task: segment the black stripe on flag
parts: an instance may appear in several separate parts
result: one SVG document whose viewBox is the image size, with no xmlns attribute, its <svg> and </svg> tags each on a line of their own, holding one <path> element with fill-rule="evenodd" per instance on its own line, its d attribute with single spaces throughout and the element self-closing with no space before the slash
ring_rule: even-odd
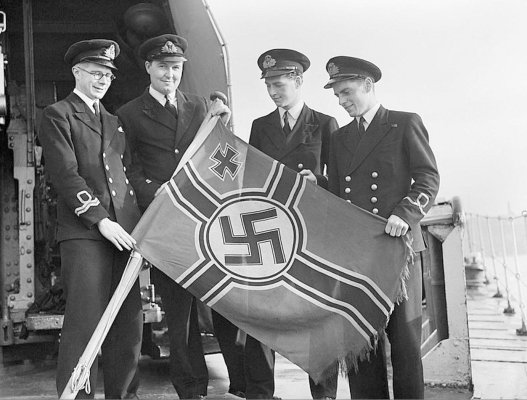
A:
<svg viewBox="0 0 527 400">
<path fill-rule="evenodd" d="M 304 299 L 312 303 L 320 303 L 327 307 L 326 309 L 335 313 L 337 310 L 344 314 L 346 314 L 359 328 L 369 339 L 375 332 L 368 326 L 353 312 L 348 308 L 329 299 L 320 296 L 312 291 L 300 286 L 286 275 L 283 278 L 283 282 L 302 294 Z"/>
<path fill-rule="evenodd" d="M 313 290 L 295 285 L 297 289 L 302 290 L 305 294 L 318 299 L 323 300 L 325 304 L 333 303 L 329 300 L 323 299 L 315 292 L 320 292 L 333 299 L 350 304 L 368 321 L 373 324 L 377 322 L 385 321 L 387 317 L 375 302 L 361 289 L 341 281 L 336 282 L 335 278 L 326 275 L 310 267 L 296 258 L 288 272 L 289 275 L 299 281 Z M 344 311 L 357 321 L 357 323 L 363 324 L 353 311 L 346 307 L 335 303 L 335 307 Z"/>
<path fill-rule="evenodd" d="M 379 289 L 374 288 L 368 281 L 360 278 L 354 275 L 349 274 L 333 267 L 327 263 L 320 262 L 310 256 L 304 252 L 302 252 L 301 255 L 307 261 L 333 274 L 337 275 L 343 279 L 346 279 L 355 282 L 364 286 L 379 302 L 386 311 L 388 313 L 389 313 L 393 304 L 387 302 L 386 298 L 380 295 L 378 292 Z"/>
<path fill-rule="evenodd" d="M 272 194 L 269 190 L 272 190 L 275 183 L 274 180 L 271 184 L 267 193 L 266 194 L 271 198 L 279 202 L 284 205 L 286 205 L 297 178 L 297 173 L 284 166 L 280 165 L 280 174 L 277 178 L 276 186 Z"/>
<path fill-rule="evenodd" d="M 201 184 L 201 179 L 193 169 L 184 167 L 173 179 L 174 183 L 176 184 L 181 195 L 185 200 L 193 206 L 193 208 L 203 215 L 208 220 L 216 210 L 218 206 L 213 202 L 216 201 L 219 203 L 219 199 L 209 190 Z M 171 190 L 175 197 L 179 199 L 175 192 L 175 188 L 171 187 Z M 186 204 L 182 204 L 185 209 L 189 210 L 189 208 Z M 193 216 L 197 214 L 192 211 Z M 179 202 L 180 204 L 185 202 Z M 205 190 L 206 194 L 203 193 Z"/>
<path fill-rule="evenodd" d="M 191 274 L 184 279 L 184 282 L 187 283 L 195 278 L 191 283 L 187 286 L 182 282 L 179 283 L 187 289 L 199 299 L 201 299 L 208 293 L 226 277 L 226 273 L 219 268 L 215 263 L 207 263 L 208 267 L 206 265 L 200 268 L 196 268 Z M 196 277 L 204 268 L 207 269 L 200 275 Z"/>
<path fill-rule="evenodd" d="M 187 212 L 192 215 L 193 218 L 199 221 L 205 222 L 206 221 L 203 216 L 199 214 L 195 208 L 188 203 L 188 199 L 182 198 L 179 193 L 172 184 L 169 184 L 166 186 L 176 202 L 175 207 L 184 209 Z M 176 182 L 173 180 L 173 185 Z"/>
</svg>

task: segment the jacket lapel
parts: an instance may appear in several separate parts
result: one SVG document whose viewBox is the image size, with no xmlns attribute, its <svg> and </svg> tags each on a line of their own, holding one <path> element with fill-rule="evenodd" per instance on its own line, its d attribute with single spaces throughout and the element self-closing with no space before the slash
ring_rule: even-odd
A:
<svg viewBox="0 0 527 400">
<path fill-rule="evenodd" d="M 270 141 L 276 148 L 279 152 L 283 150 L 285 146 L 285 137 L 281 126 L 280 119 L 280 115 L 278 109 L 275 109 L 275 111 L 268 115 L 264 120 L 263 133 L 267 136 Z"/>
<path fill-rule="evenodd" d="M 74 93 L 68 96 L 68 101 L 70 101 L 73 107 L 75 117 L 91 129 L 91 130 L 100 135 L 102 135 L 101 125 L 99 121 L 96 120 L 94 114 L 89 108 L 87 104 L 79 97 Z"/>
<path fill-rule="evenodd" d="M 187 134 L 189 130 L 190 124 L 193 118 L 196 106 L 193 102 L 188 102 L 181 92 L 177 89 L 176 93 L 178 116 L 176 135 L 176 140 L 175 145 L 177 146 L 178 144 Z"/>
<path fill-rule="evenodd" d="M 352 159 L 349 171 L 351 173 L 364 161 L 377 145 L 388 133 L 393 126 L 388 122 L 388 111 L 381 106 L 378 111 L 367 130 L 365 135 L 356 148 L 355 155 Z"/>
<path fill-rule="evenodd" d="M 287 141 L 286 140 L 286 145 L 282 154 L 281 157 L 283 157 L 293 151 L 297 147 L 301 144 L 306 142 L 306 138 L 310 137 L 314 131 L 320 126 L 316 122 L 312 110 L 304 104 L 304 105 L 297 121 Z"/>
<path fill-rule="evenodd" d="M 166 112 L 163 108 L 149 93 L 147 88 L 143 94 L 143 111 L 148 117 L 154 121 L 163 125 L 173 130 L 175 125 L 174 117 L 170 113 Z"/>
<path fill-rule="evenodd" d="M 336 141 L 340 141 L 339 145 L 342 144 L 338 149 L 339 153 L 345 154 L 344 160 L 346 160 L 345 171 L 349 171 L 351 167 L 357 147 L 358 141 L 358 134 L 356 126 L 353 120 L 351 123 L 344 127 L 337 133 L 338 137 L 334 137 Z"/>
<path fill-rule="evenodd" d="M 107 149 L 111 142 L 119 126 L 117 117 L 114 116 L 107 112 L 103 105 L 99 102 L 102 126 L 103 146 L 103 150 Z"/>
</svg>

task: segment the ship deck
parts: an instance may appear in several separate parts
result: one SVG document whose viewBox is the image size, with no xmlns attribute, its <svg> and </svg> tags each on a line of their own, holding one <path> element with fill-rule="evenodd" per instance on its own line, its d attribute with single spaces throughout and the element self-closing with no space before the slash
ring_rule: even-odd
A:
<svg viewBox="0 0 527 400">
<path fill-rule="evenodd" d="M 451 387 L 445 385 L 427 386 L 425 395 L 426 399 L 527 399 L 527 336 L 517 336 L 516 329 L 521 328 L 520 309 L 514 314 L 504 314 L 503 310 L 507 305 L 506 299 L 492 298 L 495 288 L 490 285 L 476 290 L 470 290 L 467 296 L 473 383 L 474 387 L 473 393 L 467 389 Z M 51 360 L 44 363 L 35 364 L 28 362 L 0 369 L 0 399 L 56 398 L 54 381 L 55 369 L 55 362 Z M 167 359 L 153 360 L 145 356 L 140 360 L 141 386 L 138 394 L 141 399 L 173 399 L 177 397 L 168 377 L 168 363 Z M 310 394 L 307 376 L 304 372 L 284 358 L 277 354 L 276 371 L 276 395 L 286 399 L 310 399 Z M 228 386 L 227 372 L 221 354 L 208 354 L 206 358 L 210 376 L 208 399 L 223 399 Z M 339 376 L 337 399 L 350 399 L 347 381 Z M 103 398 L 99 383 L 95 398 Z"/>
<path fill-rule="evenodd" d="M 522 329 L 521 312 L 517 303 L 510 302 L 516 309 L 514 314 L 507 314 L 503 312 L 508 304 L 505 298 L 492 298 L 496 290 L 496 286 L 490 285 L 479 290 L 469 290 L 467 298 L 472 371 L 475 399 L 527 399 L 527 336 L 517 335 L 516 329 Z"/>
</svg>

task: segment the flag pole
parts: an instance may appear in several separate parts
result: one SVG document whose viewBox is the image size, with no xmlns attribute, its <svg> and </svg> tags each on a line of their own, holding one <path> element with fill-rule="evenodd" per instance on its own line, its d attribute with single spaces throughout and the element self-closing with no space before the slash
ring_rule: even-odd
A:
<svg viewBox="0 0 527 400">
<path fill-rule="evenodd" d="M 90 393 L 91 390 L 89 380 L 90 369 L 110 329 L 112 324 L 116 317 L 121 306 L 132 287 L 139 274 L 143 258 L 140 253 L 134 250 L 131 254 L 118 286 L 115 291 L 92 336 L 72 373 L 70 378 L 59 399 L 74 399 L 80 390 L 85 389 L 86 393 Z M 208 115 L 202 123 L 192 142 L 183 156 L 174 172 L 173 177 L 200 147 L 212 130 L 220 117 L 216 115 L 212 117 Z"/>
<path fill-rule="evenodd" d="M 90 369 L 104 341 L 119 310 L 137 278 L 141 268 L 143 258 L 135 249 L 131 254 L 120 281 L 108 305 L 90 339 L 73 372 L 68 382 L 61 395 L 60 399 L 74 399 L 80 390 L 85 389 L 86 393 L 90 393 L 91 390 L 89 381 Z"/>
</svg>

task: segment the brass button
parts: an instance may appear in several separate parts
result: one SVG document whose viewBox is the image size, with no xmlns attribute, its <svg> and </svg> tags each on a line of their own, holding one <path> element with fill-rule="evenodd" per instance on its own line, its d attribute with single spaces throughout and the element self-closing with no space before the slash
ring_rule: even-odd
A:
<svg viewBox="0 0 527 400">
<path fill-rule="evenodd" d="M 351 191 L 351 189 L 349 188 L 345 188 L 345 193 L 350 193 Z"/>
<path fill-rule="evenodd" d="M 134 194 L 133 190 L 129 190 L 131 191 L 129 192 L 132 197 Z"/>
<path fill-rule="evenodd" d="M 123 171 L 126 172 L 126 167 L 123 167 Z"/>
<path fill-rule="evenodd" d="M 376 203 L 377 203 L 378 200 L 377 197 L 373 197 L 370 199 L 371 203 L 375 204 Z"/>
<path fill-rule="evenodd" d="M 113 179 L 112 178 L 108 178 L 109 183 L 113 183 Z"/>
<path fill-rule="evenodd" d="M 372 213 L 374 214 L 378 214 L 379 210 L 377 208 L 373 208 Z"/>
<path fill-rule="evenodd" d="M 129 184 L 129 180 L 127 179 L 125 179 L 125 183 L 128 184 Z"/>
<path fill-rule="evenodd" d="M 103 154 L 103 158 L 106 158 L 106 154 L 103 152 L 102 156 Z"/>
<path fill-rule="evenodd" d="M 111 193 L 112 195 L 113 196 L 115 197 L 116 195 L 116 191 L 114 190 L 113 189 Z"/>
<path fill-rule="evenodd" d="M 350 182 L 351 181 L 351 177 L 350 176 L 346 176 L 345 179 L 346 182 Z"/>
<path fill-rule="evenodd" d="M 376 184 L 372 184 L 371 186 L 371 190 L 373 191 L 377 190 L 378 186 Z"/>
<path fill-rule="evenodd" d="M 177 156 L 180 152 L 179 149 L 176 148 L 174 151 Z"/>
<path fill-rule="evenodd" d="M 123 155 L 121 153 L 120 158 L 123 159 Z"/>
<path fill-rule="evenodd" d="M 108 170 L 110 169 L 108 165 L 105 165 L 105 169 Z"/>
<path fill-rule="evenodd" d="M 379 175 L 377 171 L 373 171 L 371 174 L 372 178 L 377 178 Z"/>
<path fill-rule="evenodd" d="M 351 200 L 347 199 L 346 202 L 351 203 Z"/>
<path fill-rule="evenodd" d="M 301 170 L 304 168 L 303 164 L 301 163 L 298 164 L 298 169 Z"/>
</svg>

